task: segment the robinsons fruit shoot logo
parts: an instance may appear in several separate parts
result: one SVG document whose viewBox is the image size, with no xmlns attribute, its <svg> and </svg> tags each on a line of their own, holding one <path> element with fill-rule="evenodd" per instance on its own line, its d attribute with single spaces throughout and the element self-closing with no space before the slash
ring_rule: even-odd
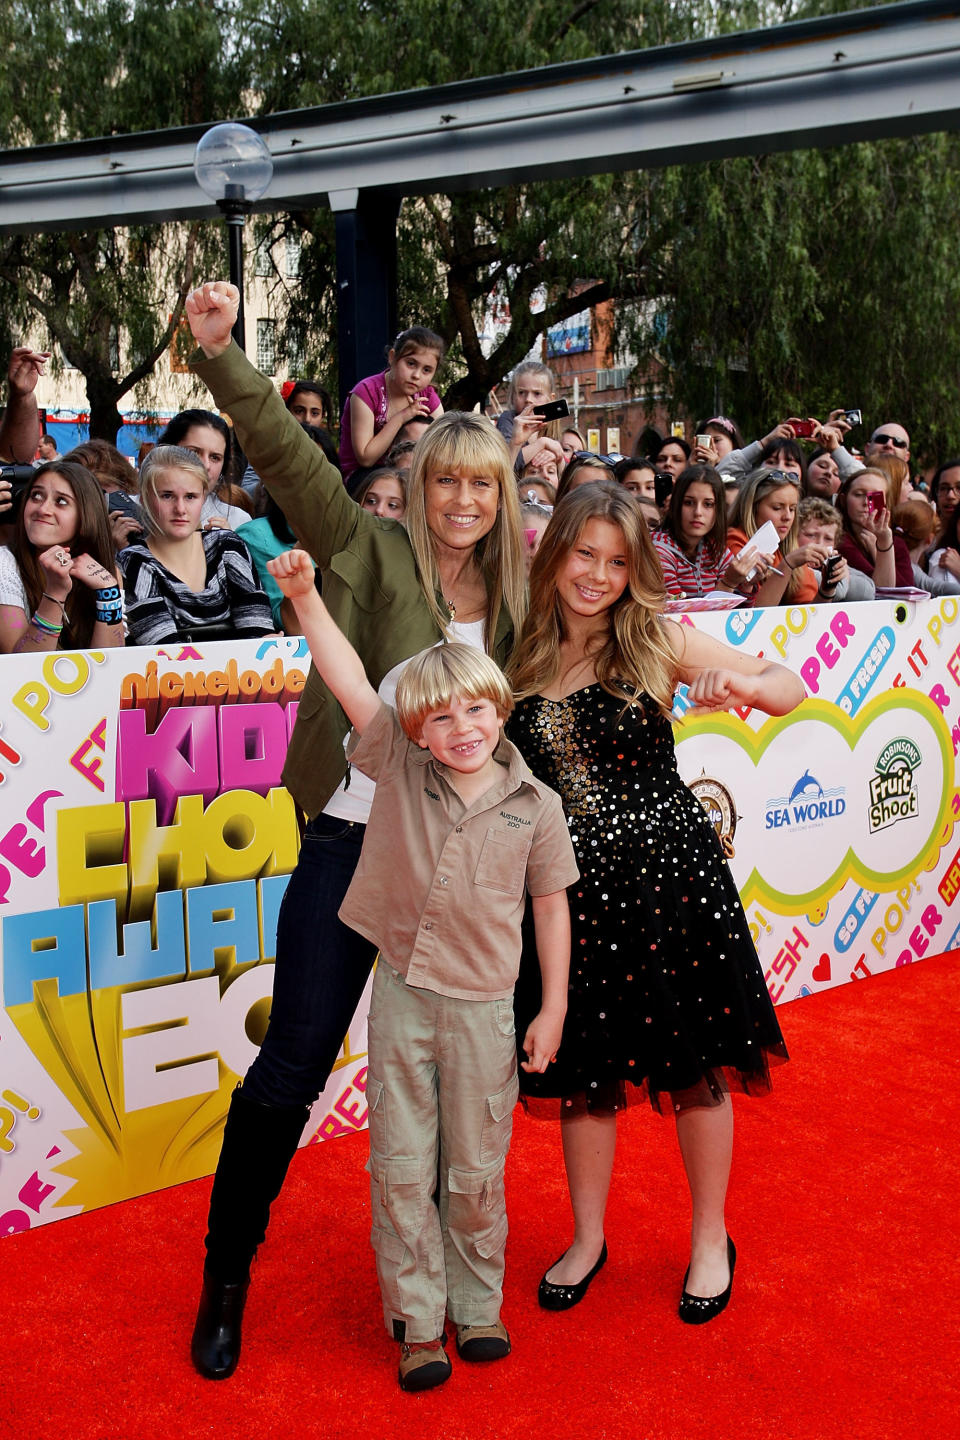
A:
<svg viewBox="0 0 960 1440">
<path fill-rule="evenodd" d="M 765 828 L 769 830 L 784 827 L 796 829 L 820 826 L 843 815 L 846 809 L 845 788 L 841 786 L 825 790 L 819 780 L 808 769 L 798 779 L 787 796 L 770 798 L 767 802 L 765 816 Z"/>
<path fill-rule="evenodd" d="M 875 763 L 876 774 L 870 780 L 869 828 L 872 833 L 918 815 L 918 793 L 913 774 L 922 761 L 921 752 L 914 741 L 906 737 L 899 737 L 890 741 L 880 753 Z"/>
</svg>

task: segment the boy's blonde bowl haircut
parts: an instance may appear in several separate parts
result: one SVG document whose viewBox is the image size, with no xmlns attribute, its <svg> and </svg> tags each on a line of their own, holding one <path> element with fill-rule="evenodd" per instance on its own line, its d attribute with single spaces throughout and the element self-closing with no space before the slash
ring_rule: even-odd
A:
<svg viewBox="0 0 960 1440">
<path fill-rule="evenodd" d="M 456 698 L 470 700 L 487 699 L 494 705 L 500 718 L 505 720 L 511 713 L 514 703 L 512 693 L 504 674 L 490 657 L 473 647 L 456 642 L 425 649 L 410 660 L 399 676 L 396 691 L 396 712 L 405 734 L 417 744 L 420 740 L 425 719 L 430 713 L 445 709 Z"/>
</svg>

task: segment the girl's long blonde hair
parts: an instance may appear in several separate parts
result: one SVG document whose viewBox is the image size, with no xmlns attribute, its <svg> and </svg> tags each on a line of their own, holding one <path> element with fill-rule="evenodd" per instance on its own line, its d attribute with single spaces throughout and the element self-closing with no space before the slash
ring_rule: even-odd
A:
<svg viewBox="0 0 960 1440">
<path fill-rule="evenodd" d="M 728 528 L 740 528 L 749 539 L 759 528 L 756 519 L 756 511 L 758 504 L 775 490 L 792 484 L 797 492 L 797 508 L 790 530 L 778 547 L 784 556 L 797 547 L 799 524 L 799 503 L 802 493 L 802 485 L 800 480 L 777 469 L 761 467 L 751 472 L 745 479 L 740 491 L 733 511 L 729 518 Z M 789 576 L 783 597 L 793 597 L 801 582 L 800 566 L 789 570 Z"/>
<path fill-rule="evenodd" d="M 642 511 L 634 496 L 614 482 L 598 481 L 576 488 L 559 502 L 535 557 L 530 578 L 530 611 L 507 667 L 507 675 L 518 698 L 539 692 L 557 676 L 561 668 L 560 644 L 564 636 L 563 612 L 557 589 L 557 576 L 590 519 L 602 519 L 622 530 L 629 581 L 622 595 L 608 611 L 609 629 L 594 658 L 598 682 L 611 694 L 627 703 L 647 694 L 666 717 L 670 718 L 678 671 L 677 658 L 664 630 L 661 615 L 666 597 L 661 570 Z"/>
<path fill-rule="evenodd" d="M 426 519 L 425 486 L 430 477 L 455 470 L 490 477 L 499 485 L 499 509 L 493 528 L 476 543 L 475 557 L 486 582 L 485 649 L 493 653 L 500 609 L 506 603 L 517 633 L 527 613 L 526 571 L 517 485 L 505 441 L 486 418 L 471 412 L 449 412 L 430 425 L 417 443 L 407 481 L 407 529 L 427 603 L 442 633 L 447 636 L 451 617 L 440 593 L 440 578 L 432 536 Z"/>
</svg>

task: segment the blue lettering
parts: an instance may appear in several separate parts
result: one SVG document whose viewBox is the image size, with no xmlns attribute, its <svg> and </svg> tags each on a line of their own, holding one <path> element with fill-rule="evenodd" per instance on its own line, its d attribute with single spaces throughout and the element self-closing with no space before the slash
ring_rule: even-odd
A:
<svg viewBox="0 0 960 1440">
<path fill-rule="evenodd" d="M 855 715 L 875 684 L 879 675 L 894 649 L 894 635 L 890 627 L 885 626 L 878 633 L 854 668 L 846 685 L 837 697 L 837 702 L 848 716 Z"/>
<path fill-rule="evenodd" d="M 122 953 L 117 942 L 117 906 L 113 899 L 91 903 L 88 908 L 88 922 L 91 990 L 176 977 L 186 978 L 186 957 L 182 891 L 173 890 L 156 893 L 156 947 L 152 943 L 150 919 L 122 925 Z"/>
<path fill-rule="evenodd" d="M 34 981 L 54 979 L 61 996 L 83 993 L 87 990 L 85 929 L 82 904 L 3 918 L 3 971 L 4 1005 L 8 1007 L 34 1001 Z"/>
<path fill-rule="evenodd" d="M 238 966 L 260 959 L 259 934 L 255 880 L 244 880 L 193 888 L 187 891 L 187 915 L 189 942 L 189 971 L 192 976 L 209 973 L 220 965 L 232 963 Z"/>
<path fill-rule="evenodd" d="M 732 611 L 726 621 L 726 639 L 732 645 L 741 645 L 749 635 L 761 616 L 762 610 L 758 608 L 747 608 Z"/>
</svg>

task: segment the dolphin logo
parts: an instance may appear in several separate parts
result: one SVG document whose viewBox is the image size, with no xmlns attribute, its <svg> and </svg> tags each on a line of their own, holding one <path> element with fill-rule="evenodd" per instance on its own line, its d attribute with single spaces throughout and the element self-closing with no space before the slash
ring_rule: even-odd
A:
<svg viewBox="0 0 960 1440">
<path fill-rule="evenodd" d="M 801 796 L 807 795 L 815 789 L 819 797 L 823 798 L 823 790 L 821 785 L 811 774 L 808 769 L 796 782 L 789 797 L 789 803 Z"/>
</svg>

